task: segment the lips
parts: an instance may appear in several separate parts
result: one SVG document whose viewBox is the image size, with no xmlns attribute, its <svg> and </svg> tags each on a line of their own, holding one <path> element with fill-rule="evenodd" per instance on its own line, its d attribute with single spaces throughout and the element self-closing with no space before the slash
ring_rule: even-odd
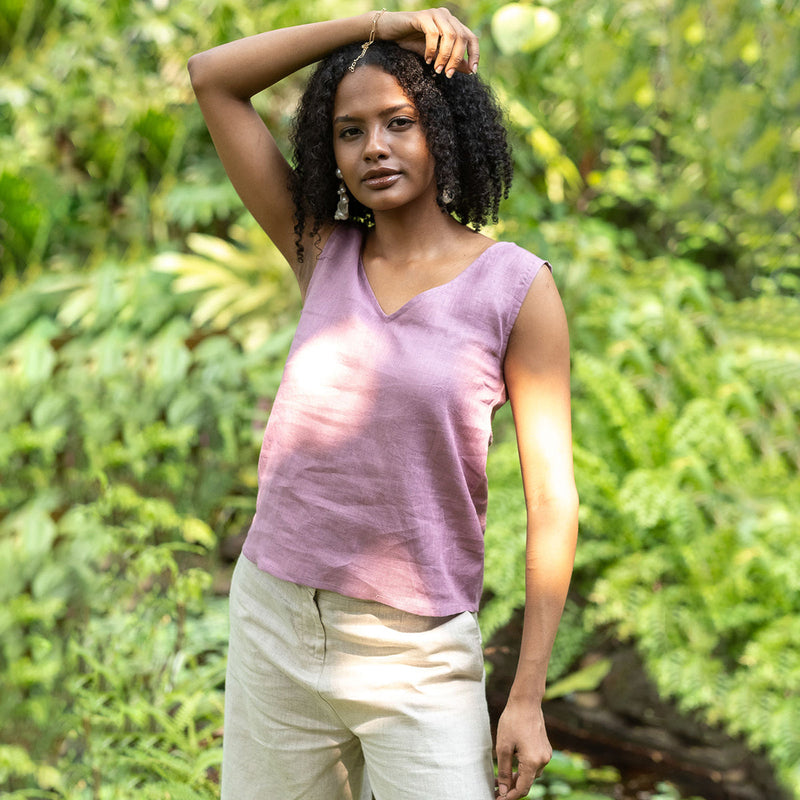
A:
<svg viewBox="0 0 800 800">
<path fill-rule="evenodd" d="M 401 173 L 397 171 L 385 168 L 367 171 L 362 179 L 362 183 L 368 187 L 375 189 L 386 188 L 392 185 L 401 177 Z"/>
</svg>

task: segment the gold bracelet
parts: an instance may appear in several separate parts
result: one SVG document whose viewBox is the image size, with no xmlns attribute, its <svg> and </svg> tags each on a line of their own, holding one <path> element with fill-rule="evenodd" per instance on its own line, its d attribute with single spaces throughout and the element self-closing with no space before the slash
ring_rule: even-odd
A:
<svg viewBox="0 0 800 800">
<path fill-rule="evenodd" d="M 356 64 L 365 54 L 370 45 L 374 42 L 377 28 L 377 23 L 381 16 L 387 9 L 383 8 L 374 14 L 372 21 L 372 25 L 368 41 L 365 42 L 361 45 L 362 49 L 361 53 L 355 58 L 349 68 L 349 72 L 354 72 Z"/>
</svg>

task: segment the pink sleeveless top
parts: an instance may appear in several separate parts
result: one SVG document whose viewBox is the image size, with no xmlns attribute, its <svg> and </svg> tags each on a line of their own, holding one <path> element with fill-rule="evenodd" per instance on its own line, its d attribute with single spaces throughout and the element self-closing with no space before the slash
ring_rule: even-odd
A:
<svg viewBox="0 0 800 800">
<path fill-rule="evenodd" d="M 347 225 L 335 228 L 318 259 L 264 437 L 259 460 L 257 508 L 242 553 L 261 569 L 285 580 L 385 604 L 416 614 L 439 616 L 478 610 L 483 578 L 483 539 L 487 502 L 486 462 L 493 414 L 506 400 L 503 364 L 509 334 L 532 281 L 545 262 L 512 243 L 494 243 L 450 283 L 422 292 L 389 316 L 379 306 L 361 264 L 362 231 Z"/>
</svg>

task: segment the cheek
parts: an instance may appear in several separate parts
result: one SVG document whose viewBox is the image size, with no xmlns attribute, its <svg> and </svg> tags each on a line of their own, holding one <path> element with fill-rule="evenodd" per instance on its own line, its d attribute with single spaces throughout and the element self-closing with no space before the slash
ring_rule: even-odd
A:
<svg viewBox="0 0 800 800">
<path fill-rule="evenodd" d="M 429 182 L 434 180 L 435 174 L 435 161 L 432 155 L 428 151 L 428 155 L 426 165 L 426 175 Z"/>
<path fill-rule="evenodd" d="M 428 146 L 427 140 L 425 138 L 422 134 L 417 144 L 417 151 L 416 155 L 420 163 L 425 165 L 426 170 L 432 175 L 435 167 L 435 159 Z"/>
<path fill-rule="evenodd" d="M 342 140 L 335 136 L 333 146 L 333 153 L 336 161 L 344 170 L 344 165 L 348 164 L 352 166 L 359 163 L 361 155 L 360 149 L 357 143 L 352 140 Z"/>
</svg>

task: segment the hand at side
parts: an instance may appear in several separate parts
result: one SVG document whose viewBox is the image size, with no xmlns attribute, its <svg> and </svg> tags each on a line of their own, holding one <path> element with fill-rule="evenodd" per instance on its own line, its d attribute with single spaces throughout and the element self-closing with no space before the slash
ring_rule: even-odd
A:
<svg viewBox="0 0 800 800">
<path fill-rule="evenodd" d="M 552 749 L 546 733 L 541 705 L 510 700 L 498 722 L 496 747 L 498 766 L 498 776 L 496 782 L 499 797 L 505 800 L 515 800 L 526 797 L 535 779 L 539 777 L 552 755 Z M 514 771 L 514 759 L 518 768 Z"/>
</svg>

